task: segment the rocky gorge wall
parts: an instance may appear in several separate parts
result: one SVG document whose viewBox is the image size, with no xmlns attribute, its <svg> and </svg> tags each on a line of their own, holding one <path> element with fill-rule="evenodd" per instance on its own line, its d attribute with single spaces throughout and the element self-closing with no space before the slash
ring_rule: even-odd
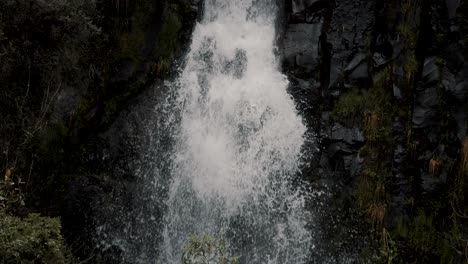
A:
<svg viewBox="0 0 468 264">
<path fill-rule="evenodd" d="M 467 123 L 468 76 L 466 27 L 467 3 L 462 1 L 379 1 L 339 0 L 333 1 L 307 0 L 292 0 L 287 5 L 287 23 L 282 43 L 285 71 L 292 83 L 291 92 L 306 115 L 307 122 L 315 131 L 320 144 L 306 175 L 312 182 L 332 193 L 325 213 L 320 236 L 322 244 L 314 251 L 335 256 L 339 264 L 339 256 L 366 259 L 374 246 L 380 247 L 383 258 L 390 263 L 463 263 L 467 261 L 466 185 L 468 152 Z M 361 240 L 376 241 L 367 245 Z M 342 226 L 353 226 L 345 231 Z"/>
<path fill-rule="evenodd" d="M 137 181 L 129 171 L 137 143 L 137 115 L 142 113 L 135 110 L 129 120 L 125 119 L 126 109 L 131 106 L 146 110 L 145 116 L 150 116 L 159 85 L 173 73 L 174 62 L 184 54 L 197 14 L 199 1 L 93 1 L 50 1 L 32 0 L 10 1 L 0 2 L 0 88 L 2 120 L 0 126 L 1 163 L 5 172 L 5 178 L 0 184 L 0 213 L 7 216 L 2 227 L 2 259 L 17 263 L 56 263 L 80 261 L 101 262 L 124 262 L 120 253 L 111 247 L 95 252 L 99 240 L 96 234 L 97 220 L 108 221 L 103 212 L 117 208 L 123 210 L 125 206 L 132 206 L 129 195 L 135 191 Z M 7 243 L 12 239 L 36 239 L 17 248 L 18 243 Z M 25 230 L 23 220 L 38 219 L 36 224 Z M 34 213 L 39 213 L 45 218 L 40 218 Z"/>
</svg>

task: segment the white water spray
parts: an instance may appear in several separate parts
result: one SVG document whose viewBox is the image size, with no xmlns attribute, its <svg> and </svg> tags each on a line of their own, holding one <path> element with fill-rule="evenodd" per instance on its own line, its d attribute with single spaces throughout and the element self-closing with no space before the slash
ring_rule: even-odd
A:
<svg viewBox="0 0 468 264">
<path fill-rule="evenodd" d="M 205 5 L 203 21 L 196 25 L 190 50 L 186 63 L 178 81 L 178 103 L 181 109 L 180 126 L 176 133 L 170 186 L 159 263 L 179 263 L 183 247 L 191 234 L 207 234 L 225 239 L 231 254 L 240 257 L 240 263 L 305 263 L 312 238 L 305 226 L 308 217 L 304 205 L 304 196 L 290 183 L 297 171 L 306 129 L 291 97 L 286 91 L 288 82 L 278 69 L 278 62 L 274 53 L 276 8 L 273 0 L 207 0 Z"/>
</svg>

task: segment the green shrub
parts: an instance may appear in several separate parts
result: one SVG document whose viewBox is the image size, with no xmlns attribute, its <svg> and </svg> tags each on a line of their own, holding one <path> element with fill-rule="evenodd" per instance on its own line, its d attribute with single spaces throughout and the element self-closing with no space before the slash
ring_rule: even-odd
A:
<svg viewBox="0 0 468 264">
<path fill-rule="evenodd" d="M 37 214 L 31 214 L 27 217 L 23 219 L 16 217 L 7 215 L 0 211 L 0 255 L 1 263 L 58 263 L 56 264 L 71 262 L 67 259 L 67 255 L 60 232 L 61 226 L 58 218 L 42 217 Z"/>
<path fill-rule="evenodd" d="M 227 253 L 227 249 L 223 240 L 219 239 L 214 239 L 207 235 L 192 235 L 189 240 L 184 250 L 181 263 L 184 264 L 237 264 L 237 258 L 228 256 Z"/>
</svg>

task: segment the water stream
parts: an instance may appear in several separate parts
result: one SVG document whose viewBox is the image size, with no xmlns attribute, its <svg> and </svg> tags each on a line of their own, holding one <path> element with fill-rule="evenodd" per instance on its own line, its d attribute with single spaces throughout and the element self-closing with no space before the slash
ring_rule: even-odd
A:
<svg viewBox="0 0 468 264">
<path fill-rule="evenodd" d="M 274 0 L 207 0 L 204 5 L 203 18 L 195 27 L 189 52 L 176 83 L 176 107 L 180 116 L 174 131 L 174 146 L 171 154 L 170 181 L 166 203 L 158 263 L 180 263 L 181 252 L 189 236 L 193 234 L 204 234 L 225 239 L 230 255 L 239 256 L 239 263 L 302 263 L 306 261 L 311 244 L 311 235 L 305 224 L 311 220 L 305 209 L 305 195 L 292 181 L 297 175 L 306 128 L 291 96 L 287 93 L 288 81 L 280 71 L 275 50 L 275 21 L 277 10 Z"/>
</svg>

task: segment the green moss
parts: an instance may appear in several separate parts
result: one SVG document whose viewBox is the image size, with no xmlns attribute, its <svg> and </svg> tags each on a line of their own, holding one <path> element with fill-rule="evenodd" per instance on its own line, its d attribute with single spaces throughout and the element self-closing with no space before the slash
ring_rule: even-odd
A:
<svg viewBox="0 0 468 264">
<path fill-rule="evenodd" d="M 377 237 L 381 237 L 385 224 L 386 214 L 388 206 L 387 187 L 389 181 L 392 177 L 392 146 L 393 142 L 392 133 L 392 119 L 393 109 L 391 101 L 392 99 L 392 92 L 389 77 L 391 73 L 389 69 L 385 69 L 374 76 L 374 85 L 367 91 L 357 93 L 354 91 L 347 96 L 344 100 L 338 103 L 340 109 L 350 109 L 349 113 L 341 117 L 349 120 L 359 118 L 358 122 L 354 121 L 354 125 L 360 126 L 364 132 L 366 143 L 360 150 L 360 155 L 364 159 L 362 171 L 357 180 L 354 195 L 356 204 L 370 224 L 371 229 Z"/>
<path fill-rule="evenodd" d="M 332 112 L 332 117 L 337 121 L 348 126 L 358 126 L 363 127 L 365 123 L 366 114 L 371 113 L 377 114 L 379 118 L 385 126 L 381 126 L 380 128 L 386 128 L 391 123 L 392 107 L 391 103 L 392 97 L 390 91 L 386 85 L 389 73 L 388 69 L 376 74 L 374 81 L 374 85 L 368 90 L 364 90 L 355 88 L 340 96 Z"/>
<path fill-rule="evenodd" d="M 120 16 L 114 17 L 113 24 L 113 32 L 118 36 L 116 48 L 112 52 L 112 57 L 114 61 L 118 63 L 126 60 L 130 60 L 137 65 L 141 64 L 143 61 L 141 50 L 144 44 L 145 38 L 145 33 L 148 29 L 148 25 L 152 18 L 153 10 L 154 9 L 151 1 L 147 0 L 140 1 L 137 1 L 131 11 L 127 10 L 125 12 L 131 14 L 129 17 L 125 16 Z"/>
<path fill-rule="evenodd" d="M 164 65 L 168 65 L 173 59 L 174 53 L 177 47 L 178 42 L 180 38 L 180 33 L 182 26 L 182 24 L 179 18 L 180 15 L 177 10 L 178 6 L 174 4 L 166 7 L 163 14 L 163 25 L 155 48 L 154 57 L 158 63 Z"/>
<path fill-rule="evenodd" d="M 415 30 L 410 23 L 401 23 L 398 28 L 398 32 L 403 39 L 408 42 L 407 43 L 408 47 L 415 47 L 417 42 L 417 30 Z"/>
<path fill-rule="evenodd" d="M 399 243 L 399 247 L 404 253 L 405 261 L 411 260 L 417 263 L 431 263 L 439 250 L 443 241 L 439 239 L 435 225 L 433 215 L 428 215 L 422 210 L 418 210 L 414 217 L 410 218 L 409 222 L 400 221 L 393 232 L 392 232 Z"/>
<path fill-rule="evenodd" d="M 65 248 L 63 239 L 60 233 L 61 226 L 59 220 L 56 218 L 42 217 L 37 214 L 31 214 L 27 217 L 23 219 L 7 215 L 0 211 L 0 263 L 70 263 L 69 254 Z"/>
<path fill-rule="evenodd" d="M 357 123 L 357 125 L 361 123 L 363 119 L 363 115 L 366 108 L 367 92 L 355 88 L 344 94 L 340 96 L 332 112 L 332 117 L 337 121 L 345 125 L 352 126 Z"/>
<path fill-rule="evenodd" d="M 404 67 L 405 73 L 407 76 L 416 74 L 416 73 L 418 69 L 418 62 L 414 53 L 415 52 L 412 52 L 407 56 L 406 61 L 404 64 Z"/>
<path fill-rule="evenodd" d="M 121 34 L 119 41 L 119 45 L 117 49 L 113 52 L 113 57 L 116 61 L 120 61 L 124 60 L 129 59 L 138 64 L 142 62 L 140 51 L 141 46 L 142 47 L 144 40 L 144 31 L 140 28 L 136 28 L 129 32 L 125 32 Z"/>
<path fill-rule="evenodd" d="M 425 253 L 432 251 L 434 245 L 436 240 L 436 230 L 434 226 L 433 219 L 432 215 L 427 215 L 421 210 L 420 210 L 410 226 L 411 227 L 408 231 L 408 237 L 410 242 L 415 249 L 420 252 Z"/>
<path fill-rule="evenodd" d="M 110 124 L 113 119 L 123 103 L 126 101 L 126 96 L 123 95 L 121 96 L 114 97 L 108 100 L 104 103 L 104 112 L 101 120 L 102 124 Z"/>
</svg>

